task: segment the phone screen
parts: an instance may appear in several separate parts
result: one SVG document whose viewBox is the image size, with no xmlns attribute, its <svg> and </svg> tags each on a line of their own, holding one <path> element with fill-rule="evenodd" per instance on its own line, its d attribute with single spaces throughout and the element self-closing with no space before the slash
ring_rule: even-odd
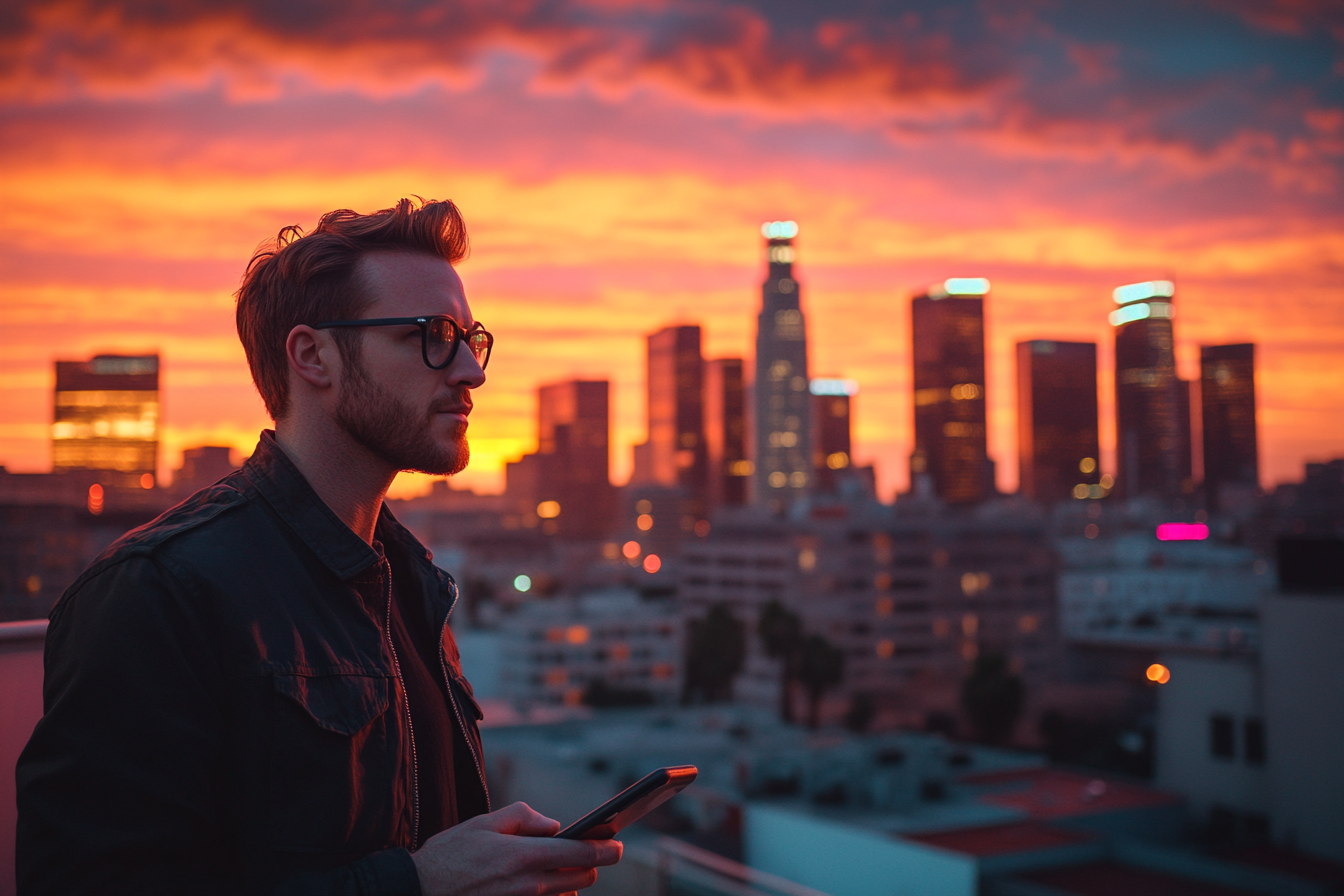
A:
<svg viewBox="0 0 1344 896">
<path fill-rule="evenodd" d="M 608 839 L 678 793 L 696 779 L 699 770 L 694 766 L 687 765 L 657 769 L 555 835 L 567 839 Z"/>
</svg>

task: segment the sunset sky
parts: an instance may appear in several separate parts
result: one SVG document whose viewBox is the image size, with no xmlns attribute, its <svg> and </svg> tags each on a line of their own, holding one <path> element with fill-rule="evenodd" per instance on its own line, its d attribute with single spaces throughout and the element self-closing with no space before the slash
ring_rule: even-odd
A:
<svg viewBox="0 0 1344 896">
<path fill-rule="evenodd" d="M 710 3 L 669 0 L 231 3 L 17 2 L 0 11 L 0 463 L 12 471 L 49 470 L 53 361 L 106 352 L 161 352 L 165 419 L 159 470 L 167 475 L 187 446 L 228 443 L 247 455 L 267 421 L 233 328 L 233 292 L 252 249 L 279 229 L 341 206 L 371 212 L 410 194 L 457 201 L 470 227 L 474 252 L 460 267 L 475 314 L 496 334 L 496 350 L 471 423 L 473 462 L 458 484 L 498 490 L 504 462 L 535 447 L 535 386 L 575 376 L 613 381 L 613 480 L 629 476 L 631 444 L 644 439 L 644 336 L 667 323 L 701 323 L 707 356 L 750 356 L 764 270 L 761 221 L 794 219 L 813 374 L 856 378 L 856 459 L 876 463 L 883 495 L 905 487 L 911 436 L 909 297 L 947 276 L 988 276 L 989 444 L 1004 490 L 1017 488 L 1013 343 L 1033 337 L 1098 341 L 1103 445 L 1113 443 L 1111 288 L 1134 280 L 1174 279 L 1179 371 L 1195 377 L 1199 344 L 1256 342 L 1262 482 L 1300 480 L 1303 461 L 1344 456 L 1344 4 L 1322 0 L 1167 2 Z"/>
</svg>

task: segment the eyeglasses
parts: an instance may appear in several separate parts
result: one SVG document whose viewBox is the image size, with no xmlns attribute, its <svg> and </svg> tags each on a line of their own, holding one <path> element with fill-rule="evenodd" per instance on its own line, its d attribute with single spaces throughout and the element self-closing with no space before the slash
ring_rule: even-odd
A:
<svg viewBox="0 0 1344 896">
<path fill-rule="evenodd" d="M 465 330 L 452 318 L 445 316 L 423 316 L 425 317 L 383 318 L 326 322 L 314 325 L 314 329 L 372 327 L 389 326 L 418 326 L 421 332 L 423 360 L 430 369 L 442 370 L 451 364 L 461 343 L 466 343 L 482 370 L 487 366 L 493 344 L 493 336 L 483 328 L 479 322 L 475 323 L 470 330 Z"/>
</svg>

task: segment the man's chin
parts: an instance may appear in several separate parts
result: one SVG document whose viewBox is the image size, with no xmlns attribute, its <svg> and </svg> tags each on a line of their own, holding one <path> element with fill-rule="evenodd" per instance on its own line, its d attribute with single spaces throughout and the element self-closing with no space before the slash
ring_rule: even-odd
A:
<svg viewBox="0 0 1344 896">
<path fill-rule="evenodd" d="M 439 456 L 429 461 L 407 466 L 405 471 L 423 473 L 436 476 L 448 476 L 457 474 L 466 468 L 469 462 L 470 452 L 468 442 L 464 437 L 455 440 L 453 445 Z"/>
</svg>

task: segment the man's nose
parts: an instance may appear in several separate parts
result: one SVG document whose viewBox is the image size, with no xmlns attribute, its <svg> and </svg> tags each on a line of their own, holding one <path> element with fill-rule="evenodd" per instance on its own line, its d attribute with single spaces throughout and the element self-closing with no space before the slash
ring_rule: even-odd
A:
<svg viewBox="0 0 1344 896">
<path fill-rule="evenodd" d="M 449 376 L 450 383 L 455 386 L 470 388 L 479 388 L 486 381 L 486 375 L 475 355 L 466 345 L 461 345 L 453 363 L 446 369 Z"/>
</svg>

